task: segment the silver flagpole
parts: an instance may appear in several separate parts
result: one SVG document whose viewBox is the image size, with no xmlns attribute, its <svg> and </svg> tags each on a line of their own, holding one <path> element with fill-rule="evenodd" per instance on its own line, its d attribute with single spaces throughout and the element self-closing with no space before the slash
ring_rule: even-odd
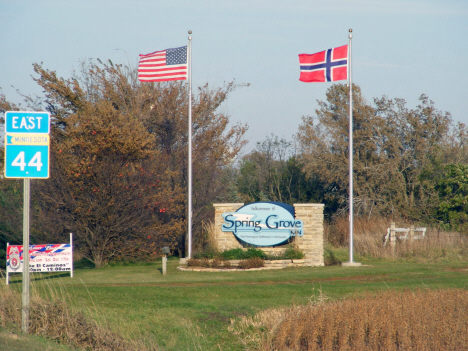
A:
<svg viewBox="0 0 468 351">
<path fill-rule="evenodd" d="M 349 86 L 349 242 L 350 240 L 349 249 L 349 262 L 344 263 L 341 265 L 348 266 L 360 266 L 361 264 L 353 261 L 353 221 L 354 217 L 353 200 L 353 110 L 352 87 L 352 60 L 351 62 L 352 54 L 352 29 L 349 29 L 349 42 L 348 51 L 349 49 L 348 62 Z"/>
<path fill-rule="evenodd" d="M 191 62 L 191 42 L 192 38 L 191 35 L 193 31 L 189 30 L 188 43 L 188 97 L 189 101 L 188 126 L 188 236 L 188 258 L 192 258 L 192 82 L 191 75 L 192 71 Z"/>
<path fill-rule="evenodd" d="M 349 251 L 350 258 L 350 262 L 353 262 L 353 219 L 354 215 L 353 204 L 353 110 L 352 87 L 352 47 L 352 28 L 349 31 L 349 217 L 350 247 Z"/>
</svg>

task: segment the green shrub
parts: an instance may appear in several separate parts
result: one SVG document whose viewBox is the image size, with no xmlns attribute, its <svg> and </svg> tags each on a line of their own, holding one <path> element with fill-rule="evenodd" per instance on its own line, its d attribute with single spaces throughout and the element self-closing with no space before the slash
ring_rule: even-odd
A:
<svg viewBox="0 0 468 351">
<path fill-rule="evenodd" d="M 253 258 L 257 258 L 266 259 L 267 255 L 260 249 L 253 248 L 249 248 L 246 250 L 244 250 L 240 248 L 235 248 L 237 249 L 232 249 L 224 251 L 222 254 L 223 259 L 228 260 L 239 260 Z"/>
<path fill-rule="evenodd" d="M 194 253 L 193 257 L 197 259 L 201 259 L 205 258 L 212 259 L 220 255 L 215 251 L 213 250 L 209 250 L 207 251 Z"/>
<path fill-rule="evenodd" d="M 334 252 L 330 246 L 326 246 L 324 252 L 324 262 L 325 266 L 339 265 L 342 263 L 340 259 L 336 257 L 335 253 Z"/>
<path fill-rule="evenodd" d="M 232 249 L 222 252 L 222 255 L 223 259 L 228 260 L 232 260 L 243 259 L 244 257 L 244 251 L 240 248 L 235 248 L 237 249 Z"/>
<path fill-rule="evenodd" d="M 267 255 L 261 249 L 249 248 L 248 248 L 246 252 L 246 258 L 259 258 L 263 260 L 267 258 Z"/>
<path fill-rule="evenodd" d="M 303 252 L 297 248 L 289 247 L 291 248 L 287 248 L 284 254 L 284 259 L 301 259 L 305 256 Z"/>
</svg>

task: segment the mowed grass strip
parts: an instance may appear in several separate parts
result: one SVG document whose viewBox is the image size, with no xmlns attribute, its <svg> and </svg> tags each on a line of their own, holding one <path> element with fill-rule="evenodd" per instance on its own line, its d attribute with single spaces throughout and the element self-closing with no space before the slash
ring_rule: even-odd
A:
<svg viewBox="0 0 468 351">
<path fill-rule="evenodd" d="M 246 346 L 229 329 L 232 320 L 239 320 L 245 316 L 252 316 L 262 310 L 288 307 L 292 305 L 307 305 L 319 290 L 332 301 L 361 296 L 369 292 L 411 289 L 468 288 L 467 264 L 463 262 L 443 262 L 427 264 L 362 260 L 364 266 L 357 268 L 346 268 L 339 266 L 308 268 L 291 268 L 283 270 L 209 273 L 197 272 L 183 272 L 177 270 L 178 260 L 171 259 L 168 263 L 168 275 L 162 276 L 160 263 L 145 265 L 111 266 L 100 270 L 82 268 L 75 271 L 75 275 L 72 279 L 62 274 L 60 278 L 47 279 L 45 274 L 33 280 L 37 290 L 44 284 L 62 284 L 74 305 L 85 308 L 95 318 L 126 338 L 144 340 L 149 345 L 158 345 L 161 350 L 243 350 Z M 21 275 L 11 277 L 12 288 L 21 289 Z"/>
<path fill-rule="evenodd" d="M 4 329 L 0 328 L 0 350 L 17 351 L 26 351 L 24 350 L 33 351 L 72 351 L 77 349 L 65 345 L 61 345 L 54 342 L 45 338 L 31 335 L 24 335 L 19 332 L 14 332 Z"/>
</svg>

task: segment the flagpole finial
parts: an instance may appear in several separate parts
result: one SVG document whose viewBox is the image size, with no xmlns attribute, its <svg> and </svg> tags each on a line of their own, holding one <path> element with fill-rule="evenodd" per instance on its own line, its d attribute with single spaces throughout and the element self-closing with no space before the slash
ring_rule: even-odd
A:
<svg viewBox="0 0 468 351">
<path fill-rule="evenodd" d="M 352 39 L 352 31 L 353 31 L 351 27 L 349 30 L 349 39 Z"/>
<path fill-rule="evenodd" d="M 190 30 L 189 29 L 188 34 L 192 34 L 192 31 Z"/>
</svg>

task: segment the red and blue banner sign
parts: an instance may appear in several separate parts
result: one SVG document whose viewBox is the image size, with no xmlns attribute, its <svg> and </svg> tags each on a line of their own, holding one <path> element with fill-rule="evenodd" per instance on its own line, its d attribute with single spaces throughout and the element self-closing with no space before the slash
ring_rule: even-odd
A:
<svg viewBox="0 0 468 351">
<path fill-rule="evenodd" d="M 72 248 L 71 244 L 43 244 L 41 245 L 29 245 L 29 252 L 30 257 L 29 264 L 29 272 L 71 272 L 73 263 Z M 7 273 L 16 273 L 23 272 L 23 245 L 7 245 Z"/>
</svg>

